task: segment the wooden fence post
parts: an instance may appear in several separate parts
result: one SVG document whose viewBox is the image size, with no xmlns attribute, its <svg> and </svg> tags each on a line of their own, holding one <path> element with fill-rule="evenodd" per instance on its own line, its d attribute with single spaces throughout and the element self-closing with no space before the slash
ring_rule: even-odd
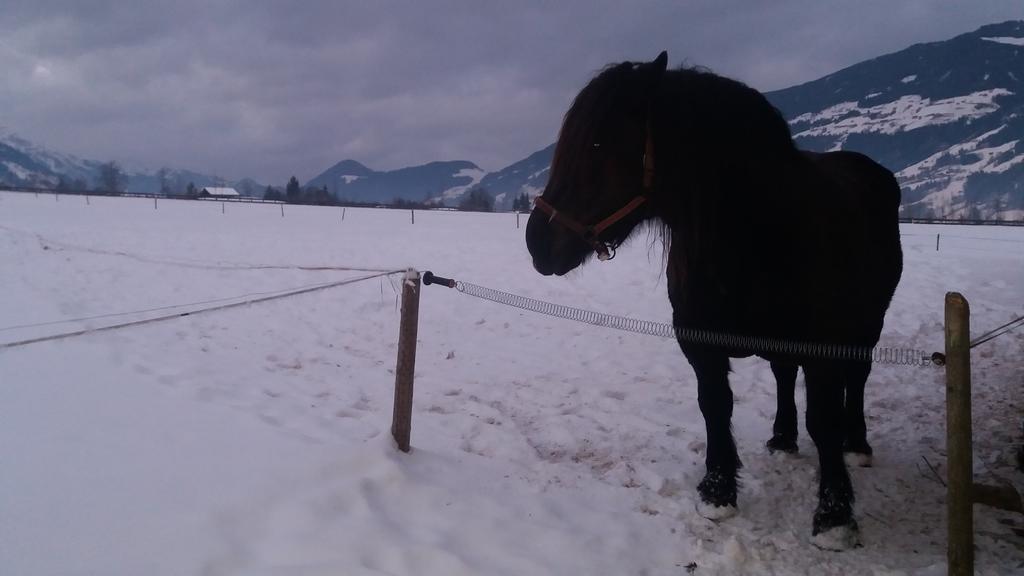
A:
<svg viewBox="0 0 1024 576">
<path fill-rule="evenodd" d="M 222 200 L 222 214 L 226 213 L 225 212 L 225 204 Z"/>
<path fill-rule="evenodd" d="M 410 210 L 411 214 L 411 223 L 414 224 L 415 224 L 415 214 L 414 210 Z"/>
<path fill-rule="evenodd" d="M 961 294 L 953 292 L 945 294 L 945 330 L 947 425 L 947 470 L 948 548 L 947 552 L 948 574 L 957 576 L 973 574 L 973 490 L 970 360 L 969 304 Z"/>
<path fill-rule="evenodd" d="M 347 208 L 343 207 L 342 216 L 342 221 L 346 220 L 345 219 L 346 209 Z"/>
<path fill-rule="evenodd" d="M 284 215 L 284 204 L 281 204 L 280 207 L 281 216 L 283 219 Z"/>
<path fill-rule="evenodd" d="M 937 234 L 936 237 L 936 251 L 939 251 L 940 238 L 940 234 Z"/>
<path fill-rule="evenodd" d="M 409 268 L 404 277 L 403 282 L 400 327 L 396 368 L 395 375 L 395 392 L 392 433 L 400 451 L 410 452 L 411 425 L 418 318 L 420 283 L 420 272 Z"/>
</svg>

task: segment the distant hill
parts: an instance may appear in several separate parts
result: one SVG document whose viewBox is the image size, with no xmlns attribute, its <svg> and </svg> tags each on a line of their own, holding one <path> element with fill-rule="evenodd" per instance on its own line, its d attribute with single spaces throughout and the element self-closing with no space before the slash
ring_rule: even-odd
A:
<svg viewBox="0 0 1024 576">
<path fill-rule="evenodd" d="M 304 187 L 313 187 L 320 188 L 326 186 L 331 193 L 336 195 L 344 187 L 354 181 L 359 179 L 368 177 L 376 173 L 357 161 L 351 160 L 344 160 L 336 164 L 322 173 L 305 183 Z"/>
<path fill-rule="evenodd" d="M 389 171 L 374 171 L 353 160 L 344 160 L 305 183 L 304 187 L 325 187 L 338 199 L 360 202 L 390 203 L 396 199 L 419 202 L 431 202 L 441 204 L 456 204 L 460 197 L 479 183 L 486 173 L 470 161 L 431 162 L 427 164 Z"/>
<path fill-rule="evenodd" d="M 39 187 L 55 187 L 60 177 L 64 177 L 68 182 L 80 181 L 90 188 L 94 187 L 102 162 L 84 159 L 54 151 L 30 142 L 0 128 L 0 185 Z M 237 181 L 227 181 L 218 177 L 180 169 L 168 169 L 166 176 L 168 186 L 176 193 L 183 192 L 190 181 L 197 187 L 216 185 L 232 186 L 245 195 L 262 196 L 266 186 L 247 178 Z M 160 179 L 157 171 L 123 169 L 128 192 L 143 193 L 155 193 L 160 191 Z"/>
<path fill-rule="evenodd" d="M 520 161 L 498 171 L 487 174 L 481 181 L 481 186 L 494 197 L 496 209 L 511 209 L 512 203 L 519 194 L 526 193 L 531 198 L 540 194 L 546 185 L 555 145 L 553 144 Z"/>
<path fill-rule="evenodd" d="M 93 161 L 83 160 L 73 156 L 50 151 L 0 128 L 0 183 L 19 186 L 38 186 L 43 187 L 56 185 L 59 176 L 63 175 L 70 180 L 79 179 L 92 184 L 101 163 Z"/>
</svg>

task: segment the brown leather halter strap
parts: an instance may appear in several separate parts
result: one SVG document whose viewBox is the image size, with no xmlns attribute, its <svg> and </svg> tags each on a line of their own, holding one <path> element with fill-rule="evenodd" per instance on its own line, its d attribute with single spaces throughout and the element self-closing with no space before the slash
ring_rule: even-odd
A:
<svg viewBox="0 0 1024 576">
<path fill-rule="evenodd" d="M 643 158 L 643 193 L 636 197 L 607 217 L 593 225 L 584 225 L 569 217 L 559 212 L 556 208 L 539 196 L 535 200 L 535 206 L 545 213 L 549 215 L 549 223 L 557 223 L 578 235 L 593 248 L 598 255 L 599 260 L 605 261 L 613 258 L 618 244 L 610 244 L 600 240 L 600 234 L 632 213 L 646 202 L 654 181 L 654 150 L 650 126 L 650 114 L 648 114 L 645 147 Z"/>
</svg>

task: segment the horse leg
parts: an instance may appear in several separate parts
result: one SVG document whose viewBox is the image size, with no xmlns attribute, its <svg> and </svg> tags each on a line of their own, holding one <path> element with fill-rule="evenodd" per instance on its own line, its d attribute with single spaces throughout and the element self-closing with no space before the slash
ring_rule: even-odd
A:
<svg viewBox="0 0 1024 576">
<path fill-rule="evenodd" d="M 807 395 L 806 427 L 817 448 L 819 457 L 819 502 L 813 518 L 812 543 L 820 548 L 832 550 L 843 550 L 859 546 L 859 530 L 853 514 L 854 491 L 842 454 L 843 372 L 836 364 L 804 366 Z"/>
<path fill-rule="evenodd" d="M 733 407 L 733 396 L 728 382 L 729 358 L 723 354 L 702 350 L 695 353 L 687 354 L 687 358 L 694 370 L 698 381 L 698 403 L 705 421 L 707 434 L 706 473 L 698 488 L 701 501 L 697 511 L 704 517 L 715 520 L 727 518 L 735 514 L 737 498 L 737 472 L 740 465 L 731 428 L 731 418 Z"/>
<path fill-rule="evenodd" d="M 865 384 L 871 369 L 871 364 L 867 362 L 856 362 L 845 370 L 844 444 L 843 449 L 846 460 L 851 465 L 866 467 L 872 466 L 872 447 L 868 444 L 866 436 L 866 426 L 864 412 L 864 396 Z"/>
<path fill-rule="evenodd" d="M 795 383 L 798 369 L 798 365 L 779 362 L 770 362 L 771 369 L 776 379 L 777 387 L 777 409 L 773 426 L 773 436 L 766 444 L 770 452 L 780 451 L 791 454 L 798 452 L 797 439 L 798 434 L 797 415 L 795 400 Z"/>
</svg>

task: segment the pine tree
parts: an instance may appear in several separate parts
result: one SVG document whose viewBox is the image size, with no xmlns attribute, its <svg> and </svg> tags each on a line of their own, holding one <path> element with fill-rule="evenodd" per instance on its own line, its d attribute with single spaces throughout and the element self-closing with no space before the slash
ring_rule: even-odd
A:
<svg viewBox="0 0 1024 576">
<path fill-rule="evenodd" d="M 470 191 L 469 195 L 460 202 L 458 209 L 464 211 L 470 211 L 489 212 L 493 211 L 493 202 L 491 198 L 484 188 L 479 187 Z"/>
<path fill-rule="evenodd" d="M 531 210 L 529 197 L 526 192 L 522 192 L 513 202 L 513 210 L 520 212 L 528 212 Z"/>
<path fill-rule="evenodd" d="M 301 201 L 302 193 L 299 183 L 294 175 L 292 176 L 287 184 L 285 193 L 287 203 L 298 203 Z"/>
<path fill-rule="evenodd" d="M 121 168 L 115 161 L 111 161 L 100 166 L 96 189 L 99 191 L 111 194 L 119 194 L 124 191 L 125 185 L 125 178 Z"/>
</svg>

